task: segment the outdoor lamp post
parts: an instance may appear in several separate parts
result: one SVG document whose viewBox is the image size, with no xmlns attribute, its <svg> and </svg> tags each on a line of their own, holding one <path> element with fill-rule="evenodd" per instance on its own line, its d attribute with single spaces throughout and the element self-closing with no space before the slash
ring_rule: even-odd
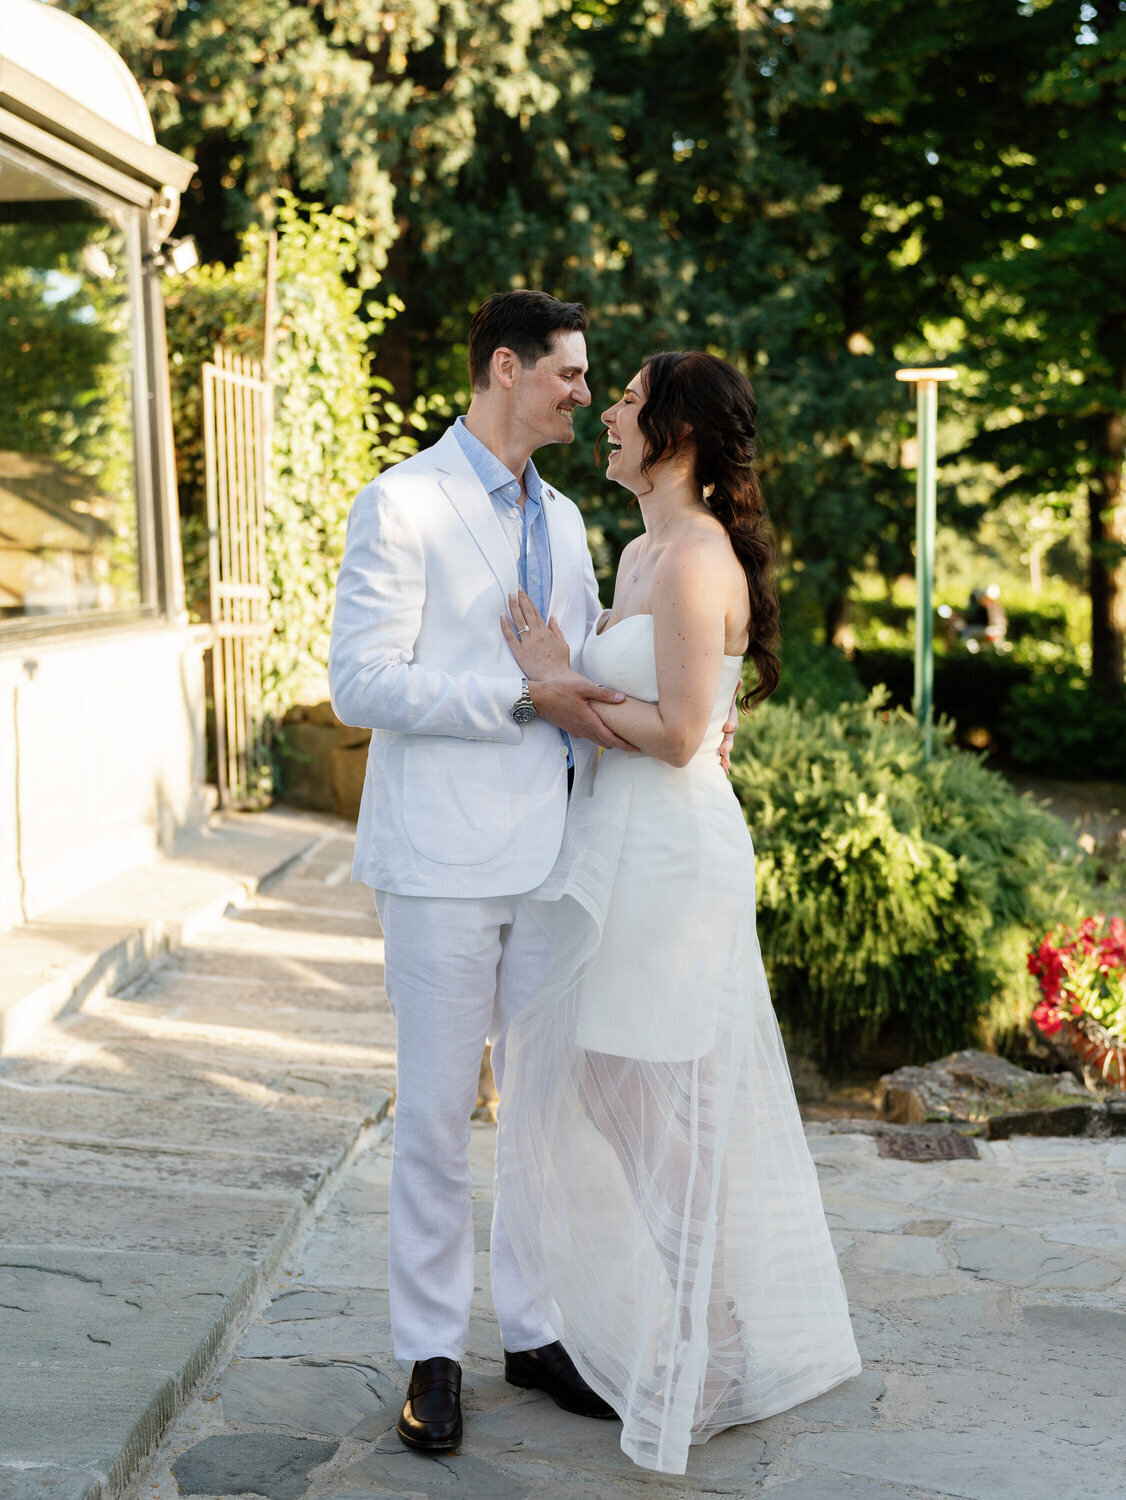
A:
<svg viewBox="0 0 1126 1500">
<path fill-rule="evenodd" d="M 914 703 L 917 718 L 924 727 L 924 755 L 929 761 L 932 745 L 933 693 L 933 593 L 936 528 L 936 439 L 938 382 L 954 379 L 956 371 L 948 368 L 904 368 L 896 371 L 896 380 L 916 384 L 917 397 L 916 572 Z"/>
</svg>

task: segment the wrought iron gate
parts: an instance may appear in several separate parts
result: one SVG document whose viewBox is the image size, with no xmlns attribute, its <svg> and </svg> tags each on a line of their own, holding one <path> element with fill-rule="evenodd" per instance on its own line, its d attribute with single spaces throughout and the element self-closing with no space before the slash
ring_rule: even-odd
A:
<svg viewBox="0 0 1126 1500">
<path fill-rule="evenodd" d="M 270 629 L 268 617 L 269 591 L 265 561 L 265 519 L 269 486 L 272 388 L 259 363 L 216 345 L 213 362 L 203 365 L 204 440 L 208 515 L 213 678 L 219 803 L 226 808 L 260 807 L 270 799 L 270 767 L 262 693 L 262 650 Z"/>
</svg>

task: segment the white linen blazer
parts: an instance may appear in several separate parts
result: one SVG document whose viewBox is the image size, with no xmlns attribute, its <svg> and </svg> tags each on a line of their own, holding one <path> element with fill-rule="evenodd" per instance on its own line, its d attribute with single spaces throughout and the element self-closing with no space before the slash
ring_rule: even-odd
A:
<svg viewBox="0 0 1126 1500">
<path fill-rule="evenodd" d="M 345 724 L 373 729 L 358 824 L 353 877 L 378 890 L 420 895 L 482 897 L 523 893 L 543 881 L 558 854 L 566 811 L 567 754 L 558 729 L 539 719 L 521 728 L 509 716 L 522 688 L 522 675 L 500 630 L 500 618 L 519 583 L 514 555 L 488 495 L 450 429 L 434 446 L 388 469 L 359 493 L 352 507 L 337 588 L 328 665 L 333 708 Z M 552 561 L 551 609 L 571 647 L 574 664 L 600 606 L 582 518 L 574 502 L 544 483 L 542 497 Z M 577 776 L 594 747 L 587 741 L 574 741 Z"/>
</svg>

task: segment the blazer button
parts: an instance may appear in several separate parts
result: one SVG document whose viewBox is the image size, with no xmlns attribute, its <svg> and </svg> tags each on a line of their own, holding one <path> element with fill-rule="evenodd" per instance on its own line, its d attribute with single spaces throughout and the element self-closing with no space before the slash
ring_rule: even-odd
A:
<svg viewBox="0 0 1126 1500">
<path fill-rule="evenodd" d="M 559 750 L 559 755 L 561 759 L 566 760 L 568 757 L 568 751 L 565 746 L 561 746 Z"/>
</svg>

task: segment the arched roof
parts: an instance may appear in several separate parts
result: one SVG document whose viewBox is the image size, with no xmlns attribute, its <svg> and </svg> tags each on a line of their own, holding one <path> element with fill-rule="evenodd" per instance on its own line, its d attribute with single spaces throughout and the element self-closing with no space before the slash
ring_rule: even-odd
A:
<svg viewBox="0 0 1126 1500">
<path fill-rule="evenodd" d="M 37 0 L 0 0 L 0 56 L 70 96 L 94 113 L 146 144 L 155 144 L 155 134 L 143 94 L 123 60 L 93 29 L 64 11 Z"/>
</svg>

